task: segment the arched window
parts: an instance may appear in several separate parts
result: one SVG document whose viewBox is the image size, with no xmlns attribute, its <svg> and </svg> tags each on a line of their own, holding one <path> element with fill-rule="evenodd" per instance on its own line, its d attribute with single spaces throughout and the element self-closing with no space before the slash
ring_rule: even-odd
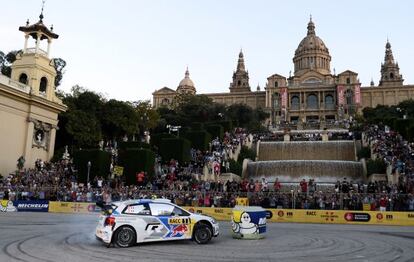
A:
<svg viewBox="0 0 414 262">
<path fill-rule="evenodd" d="M 300 106 L 300 101 L 298 96 L 294 95 L 293 97 L 292 95 L 291 102 L 291 109 L 298 110 L 299 110 Z"/>
<path fill-rule="evenodd" d="M 162 100 L 161 104 L 164 105 L 168 105 L 169 103 L 169 99 L 165 98 L 163 99 Z"/>
<path fill-rule="evenodd" d="M 347 79 L 346 77 L 346 83 L 349 84 L 351 83 L 349 76 Z"/>
<path fill-rule="evenodd" d="M 316 95 L 312 94 L 311 94 L 307 96 L 307 101 L 306 99 L 307 104 L 307 108 L 310 109 L 317 109 L 318 107 L 318 99 Z"/>
<path fill-rule="evenodd" d="M 325 108 L 331 110 L 335 109 L 334 108 L 334 99 L 332 95 L 326 95 L 325 98 Z"/>
<path fill-rule="evenodd" d="M 353 103 L 353 91 L 349 89 L 347 90 L 346 90 L 345 94 L 346 104 L 348 105 L 352 105 Z"/>
<path fill-rule="evenodd" d="M 278 83 L 279 82 L 275 81 L 274 87 L 278 87 Z"/>
<path fill-rule="evenodd" d="M 19 82 L 26 85 L 28 84 L 28 76 L 24 73 L 22 73 L 19 78 Z"/>
<path fill-rule="evenodd" d="M 40 81 L 39 92 L 44 92 L 45 94 L 47 87 L 48 81 L 46 77 L 42 77 Z"/>
<path fill-rule="evenodd" d="M 241 81 L 239 80 L 237 84 L 239 87 L 241 85 Z"/>
<path fill-rule="evenodd" d="M 394 78 L 394 74 L 392 73 L 390 73 L 390 79 L 393 79 Z"/>
</svg>

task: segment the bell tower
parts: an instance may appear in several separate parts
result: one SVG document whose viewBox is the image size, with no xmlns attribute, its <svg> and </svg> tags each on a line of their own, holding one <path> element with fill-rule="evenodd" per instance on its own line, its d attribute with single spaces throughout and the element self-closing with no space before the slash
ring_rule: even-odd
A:
<svg viewBox="0 0 414 262">
<path fill-rule="evenodd" d="M 403 79 L 401 74 L 400 76 L 398 62 L 395 62 L 391 47 L 391 45 L 387 39 L 385 54 L 384 61 L 385 62 L 381 64 L 381 79 L 379 85 L 379 86 L 383 86 L 396 85 L 396 86 L 403 85 Z"/>
<path fill-rule="evenodd" d="M 47 28 L 43 22 L 43 6 L 42 11 L 39 17 L 39 22 L 32 24 L 30 24 L 28 19 L 25 26 L 19 27 L 19 31 L 23 32 L 25 40 L 23 49 L 17 56 L 15 61 L 12 65 L 11 79 L 18 82 L 30 86 L 32 95 L 39 96 L 52 101 L 60 101 L 55 95 L 55 82 L 56 72 L 53 61 L 50 57 L 50 52 L 52 40 L 58 38 L 58 35 L 53 32 L 53 26 Z M 42 43 L 46 47 L 45 51 L 42 45 Z M 31 42 L 35 44 L 30 47 Z"/>
<path fill-rule="evenodd" d="M 230 85 L 230 92 L 249 92 L 251 91 L 249 83 L 249 75 L 245 68 L 244 57 L 242 50 L 240 50 L 237 67 L 236 71 L 233 74 L 233 80 L 231 84 Z"/>
</svg>

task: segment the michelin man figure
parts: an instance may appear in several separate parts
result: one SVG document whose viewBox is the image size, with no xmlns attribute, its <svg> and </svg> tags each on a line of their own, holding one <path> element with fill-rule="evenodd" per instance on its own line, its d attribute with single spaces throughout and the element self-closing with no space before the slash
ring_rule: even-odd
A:
<svg viewBox="0 0 414 262">
<path fill-rule="evenodd" d="M 258 233 L 258 225 L 255 224 L 251 222 L 251 218 L 249 214 L 247 212 L 243 212 L 240 217 L 240 221 L 239 223 L 233 222 L 232 228 L 234 233 L 239 233 L 243 235 L 246 234 L 253 234 Z"/>
</svg>

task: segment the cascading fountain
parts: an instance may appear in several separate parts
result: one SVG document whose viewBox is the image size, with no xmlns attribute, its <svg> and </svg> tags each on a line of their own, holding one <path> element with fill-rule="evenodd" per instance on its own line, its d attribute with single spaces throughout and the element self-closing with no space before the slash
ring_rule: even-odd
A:
<svg viewBox="0 0 414 262">
<path fill-rule="evenodd" d="M 356 161 L 356 156 L 355 143 L 352 141 L 293 141 L 291 142 L 260 142 L 257 149 L 258 153 L 257 161 L 247 162 L 246 173 L 249 179 L 260 180 L 263 176 L 269 181 L 273 181 L 277 178 L 282 182 L 298 182 L 304 179 L 308 180 L 313 179 L 318 183 L 334 183 L 347 177 L 348 181 L 364 181 L 363 163 Z"/>
</svg>

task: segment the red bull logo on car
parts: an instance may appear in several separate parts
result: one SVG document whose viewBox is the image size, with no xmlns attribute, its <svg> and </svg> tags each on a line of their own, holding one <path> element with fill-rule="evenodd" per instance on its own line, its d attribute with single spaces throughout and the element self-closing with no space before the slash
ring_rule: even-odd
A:
<svg viewBox="0 0 414 262">
<path fill-rule="evenodd" d="M 175 225 L 171 227 L 171 234 L 170 232 L 169 237 L 181 237 L 187 233 L 188 231 L 188 226 L 186 225 L 180 224 L 182 225 Z"/>
</svg>

